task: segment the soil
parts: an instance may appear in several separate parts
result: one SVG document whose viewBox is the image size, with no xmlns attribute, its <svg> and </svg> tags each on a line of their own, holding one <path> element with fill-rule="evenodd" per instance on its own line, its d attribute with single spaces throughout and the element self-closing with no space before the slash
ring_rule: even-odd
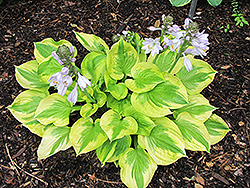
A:
<svg viewBox="0 0 250 188">
<path fill-rule="evenodd" d="M 115 0 L 45 0 L 41 1 L 37 0 L 4 0 L 0 7 L 0 110 L 0 187 L 86 187 L 90 188 L 109 187 L 126 187 L 121 182 L 118 168 L 112 163 L 102 167 L 94 152 L 77 156 L 72 148 L 41 161 L 37 161 L 37 151 L 41 138 L 33 134 L 16 120 L 6 108 L 23 89 L 15 80 L 14 66 L 19 65 L 33 59 L 34 43 L 50 37 L 57 41 L 63 39 L 70 41 L 79 50 L 76 63 L 79 66 L 86 52 L 76 38 L 72 30 L 95 34 L 105 40 L 108 45 L 112 45 L 112 36 L 123 29 L 137 32 L 143 37 L 149 37 L 153 34 L 146 28 L 154 24 L 156 20 L 161 19 L 161 14 L 172 15 L 176 24 L 182 25 L 184 20 L 188 15 L 190 4 L 183 7 L 172 7 L 168 0 L 122 0 L 119 5 Z M 213 82 L 202 92 L 212 105 L 218 108 L 215 112 L 225 120 L 231 130 L 222 141 L 211 147 L 210 153 L 187 151 L 188 158 L 183 158 L 168 166 L 159 166 L 153 178 L 148 187 L 152 188 L 177 187 L 249 187 L 250 183 L 250 151 L 249 138 L 250 106 L 250 30 L 248 25 L 241 27 L 235 25 L 231 0 L 223 0 L 222 4 L 217 7 L 210 6 L 206 0 L 199 0 L 195 16 L 201 30 L 205 30 L 209 34 L 210 50 L 205 60 L 218 72 Z M 238 4 L 238 9 L 249 23 L 250 21 L 250 0 L 241 0 Z M 18 165 L 20 169 L 13 169 L 13 162 Z M 131 15 L 131 19 L 124 25 L 124 21 Z M 222 26 L 226 28 L 229 23 L 229 30 L 225 32 Z"/>
</svg>

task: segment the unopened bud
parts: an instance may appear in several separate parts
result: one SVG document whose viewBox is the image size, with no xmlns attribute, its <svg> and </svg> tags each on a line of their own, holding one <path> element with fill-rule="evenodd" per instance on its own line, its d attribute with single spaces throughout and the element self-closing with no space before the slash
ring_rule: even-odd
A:
<svg viewBox="0 0 250 188">
<path fill-rule="evenodd" d="M 65 59 L 66 60 L 71 57 L 71 52 L 69 47 L 65 45 L 60 45 L 62 46 L 59 46 L 57 51 L 56 52 L 60 59 L 63 60 Z"/>
<path fill-rule="evenodd" d="M 172 25 L 173 23 L 173 17 L 169 15 L 167 16 L 162 16 L 162 20 L 165 26 L 166 25 Z"/>
<path fill-rule="evenodd" d="M 112 41 L 115 42 L 119 41 L 120 37 L 121 36 L 115 35 L 112 37 Z"/>
<path fill-rule="evenodd" d="M 193 22 L 189 23 L 188 29 L 189 29 L 191 33 L 195 33 L 198 32 L 199 28 L 199 26 L 197 22 Z"/>
</svg>

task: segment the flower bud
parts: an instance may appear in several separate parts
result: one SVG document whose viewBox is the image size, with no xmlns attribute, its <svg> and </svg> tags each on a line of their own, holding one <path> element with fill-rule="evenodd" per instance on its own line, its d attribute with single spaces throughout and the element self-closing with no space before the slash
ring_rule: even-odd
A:
<svg viewBox="0 0 250 188">
<path fill-rule="evenodd" d="M 115 34 L 112 38 L 113 43 L 114 42 L 118 42 L 120 38 L 120 36 L 116 35 Z"/>
<path fill-rule="evenodd" d="M 66 60 L 71 57 L 71 51 L 69 47 L 65 45 L 60 45 L 62 46 L 59 46 L 56 52 L 56 53 L 59 57 L 60 59 L 64 61 L 65 60 Z"/>
<path fill-rule="evenodd" d="M 197 22 L 193 22 L 189 23 L 189 24 L 188 28 L 191 33 L 197 33 L 199 30 L 199 26 Z"/>
<path fill-rule="evenodd" d="M 169 15 L 167 16 L 163 15 L 165 16 L 162 16 L 162 20 L 164 25 L 172 25 L 173 23 L 173 17 Z"/>
</svg>

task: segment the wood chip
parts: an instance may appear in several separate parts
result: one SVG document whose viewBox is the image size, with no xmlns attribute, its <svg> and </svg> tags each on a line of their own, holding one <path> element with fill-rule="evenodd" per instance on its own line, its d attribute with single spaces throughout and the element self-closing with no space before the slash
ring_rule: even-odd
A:
<svg viewBox="0 0 250 188">
<path fill-rule="evenodd" d="M 231 185 L 230 184 L 228 180 L 217 173 L 213 172 L 212 175 L 213 177 L 219 180 L 227 185 Z"/>
<path fill-rule="evenodd" d="M 226 65 L 219 68 L 226 70 L 224 69 L 228 69 L 232 67 L 231 65 Z"/>
<path fill-rule="evenodd" d="M 242 168 L 238 169 L 234 174 L 236 176 L 242 176 L 243 175 Z"/>
<path fill-rule="evenodd" d="M 25 146 L 22 148 L 14 155 L 11 157 L 14 159 L 19 156 L 26 150 L 26 146 Z"/>
</svg>

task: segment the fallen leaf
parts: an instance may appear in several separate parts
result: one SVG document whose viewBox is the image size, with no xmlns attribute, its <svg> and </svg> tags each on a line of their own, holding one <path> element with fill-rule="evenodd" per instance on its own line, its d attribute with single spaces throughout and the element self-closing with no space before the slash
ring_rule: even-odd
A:
<svg viewBox="0 0 250 188">
<path fill-rule="evenodd" d="M 155 25 L 154 23 L 154 27 L 158 28 L 159 26 L 160 28 L 160 20 L 156 20 Z"/>
<path fill-rule="evenodd" d="M 234 157 L 236 161 L 242 161 L 242 160 L 238 154 L 235 154 Z"/>
<path fill-rule="evenodd" d="M 227 171 L 231 170 L 230 169 L 230 166 L 228 165 L 223 168 Z"/>
<path fill-rule="evenodd" d="M 242 176 L 243 175 L 242 168 L 238 169 L 234 174 L 236 176 Z"/>
<path fill-rule="evenodd" d="M 217 179 L 226 184 L 226 185 L 230 185 L 229 181 L 225 178 L 218 174 L 219 173 L 212 172 L 212 176 Z"/>
<path fill-rule="evenodd" d="M 16 42 L 14 46 L 17 47 L 21 44 L 20 42 Z"/>
<path fill-rule="evenodd" d="M 95 173 L 93 175 L 89 175 L 89 179 L 94 180 L 96 180 Z"/>
<path fill-rule="evenodd" d="M 205 185 L 205 182 L 203 178 L 199 175 L 197 175 L 196 178 L 197 183 L 199 183 L 203 185 Z"/>
<path fill-rule="evenodd" d="M 195 183 L 194 187 L 197 188 L 203 188 L 203 186 L 199 184 Z"/>
<path fill-rule="evenodd" d="M 244 124 L 243 120 L 242 122 L 241 120 L 238 124 L 240 125 L 238 126 L 243 126 Z"/>
<path fill-rule="evenodd" d="M 111 13 L 112 17 L 113 15 L 114 21 L 117 21 L 117 15 L 115 13 Z"/>
<path fill-rule="evenodd" d="M 15 177 L 8 179 L 6 181 L 7 184 L 11 184 L 14 185 L 16 183 L 13 183 L 13 181 Z"/>
<path fill-rule="evenodd" d="M 206 162 L 206 166 L 209 167 L 211 167 L 215 164 L 212 162 Z"/>
</svg>

